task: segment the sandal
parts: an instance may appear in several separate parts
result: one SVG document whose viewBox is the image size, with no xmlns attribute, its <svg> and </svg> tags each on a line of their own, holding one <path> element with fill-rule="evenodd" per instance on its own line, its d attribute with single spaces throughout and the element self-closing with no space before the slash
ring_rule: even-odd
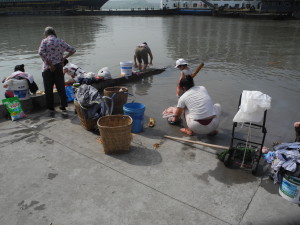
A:
<svg viewBox="0 0 300 225">
<path fill-rule="evenodd" d="M 191 129 L 185 128 L 181 128 L 180 130 L 181 132 L 186 134 L 190 136 L 192 136 L 193 135 L 193 131 L 189 130 Z"/>
<path fill-rule="evenodd" d="M 181 122 L 182 121 L 181 118 L 176 121 L 171 121 L 171 119 L 173 117 L 168 118 L 167 120 L 170 125 L 179 125 Z"/>
</svg>

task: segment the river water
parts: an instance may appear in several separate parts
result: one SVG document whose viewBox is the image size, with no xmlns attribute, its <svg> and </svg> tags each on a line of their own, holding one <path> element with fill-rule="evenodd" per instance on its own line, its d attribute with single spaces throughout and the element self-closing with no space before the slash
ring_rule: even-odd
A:
<svg viewBox="0 0 300 225">
<path fill-rule="evenodd" d="M 274 106 L 280 112 L 273 112 L 273 120 L 285 118 L 289 124 L 300 118 L 299 102 L 300 96 L 300 21 L 251 20 L 243 19 L 194 16 L 72 16 L 51 16 L 33 17 L 28 16 L 24 17 L 2 17 L 0 21 L 0 46 L 1 50 L 0 61 L 0 78 L 10 75 L 15 65 L 24 63 L 26 71 L 33 75 L 39 87 L 43 90 L 41 71 L 42 62 L 38 54 L 39 45 L 43 36 L 43 31 L 46 26 L 53 26 L 56 30 L 58 36 L 76 48 L 78 52 L 70 58 L 70 62 L 78 65 L 88 72 L 96 72 L 103 67 L 108 67 L 114 78 L 120 76 L 119 62 L 132 60 L 135 46 L 140 43 L 146 41 L 151 48 L 154 56 L 153 67 L 167 67 L 166 71 L 162 74 L 160 79 L 156 77 L 147 88 L 151 87 L 153 93 L 163 88 L 164 91 L 174 92 L 179 73 L 174 67 L 176 59 L 184 58 L 190 63 L 190 67 L 195 68 L 200 62 L 204 62 L 205 66 L 196 78 L 196 82 L 205 85 L 214 99 L 222 103 L 225 112 L 235 110 L 237 106 L 238 97 L 242 90 L 258 90 L 270 95 Z M 142 87 L 136 94 L 141 95 L 150 94 Z M 1 87 L 0 95 L 3 96 L 4 91 Z"/>
</svg>

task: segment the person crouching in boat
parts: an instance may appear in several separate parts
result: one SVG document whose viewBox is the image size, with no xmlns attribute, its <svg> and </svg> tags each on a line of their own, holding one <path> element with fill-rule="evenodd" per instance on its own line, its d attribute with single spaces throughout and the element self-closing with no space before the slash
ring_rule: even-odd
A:
<svg viewBox="0 0 300 225">
<path fill-rule="evenodd" d="M 181 128 L 180 131 L 190 136 L 194 133 L 198 134 L 215 135 L 218 133 L 217 129 L 219 125 L 221 112 L 221 106 L 217 103 L 212 105 L 212 100 L 204 86 L 194 86 L 194 82 L 192 77 L 189 75 L 182 78 L 179 84 L 184 93 L 179 99 L 177 106 L 174 111 L 174 116 L 168 119 L 169 121 L 174 123 L 179 120 L 183 112 L 185 117 L 186 123 L 188 128 Z"/>
</svg>

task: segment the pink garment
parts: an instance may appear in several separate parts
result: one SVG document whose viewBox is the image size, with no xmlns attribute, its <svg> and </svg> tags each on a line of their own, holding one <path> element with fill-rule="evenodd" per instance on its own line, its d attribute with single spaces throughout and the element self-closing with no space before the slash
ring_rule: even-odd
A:
<svg viewBox="0 0 300 225">
<path fill-rule="evenodd" d="M 26 79 L 31 83 L 33 83 L 34 79 L 33 81 L 33 76 L 27 73 L 20 71 L 15 71 L 15 72 L 10 75 L 10 76 L 6 78 L 6 80 L 13 79 L 22 78 Z"/>
<path fill-rule="evenodd" d="M 65 42 L 65 41 L 53 35 L 49 35 L 47 38 L 43 39 L 40 45 L 39 50 L 39 54 L 44 62 L 43 67 L 44 72 L 45 70 L 49 69 L 49 64 L 48 66 L 47 61 L 49 61 L 54 65 L 61 63 L 62 63 L 63 55 L 65 51 L 70 52 L 76 52 L 76 49 L 71 46 Z"/>
<path fill-rule="evenodd" d="M 172 116 L 174 116 L 176 109 L 176 107 L 170 107 L 166 109 L 161 113 L 163 114 L 163 118 L 168 118 Z"/>
</svg>

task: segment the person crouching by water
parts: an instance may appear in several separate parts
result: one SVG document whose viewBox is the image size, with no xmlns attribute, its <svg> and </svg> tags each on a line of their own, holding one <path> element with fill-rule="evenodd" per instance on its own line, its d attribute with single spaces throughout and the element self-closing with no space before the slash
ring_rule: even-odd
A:
<svg viewBox="0 0 300 225">
<path fill-rule="evenodd" d="M 194 133 L 199 134 L 215 135 L 218 133 L 217 129 L 219 125 L 221 112 L 221 106 L 217 103 L 213 105 L 211 98 L 208 93 L 204 86 L 194 86 L 194 82 L 192 77 L 189 75 L 180 79 L 180 88 L 183 90 L 184 94 L 179 98 L 177 106 L 175 109 L 174 116 L 170 118 L 170 122 L 175 122 L 179 120 L 183 112 L 184 112 L 186 123 L 189 128 L 181 128 L 180 131 L 190 136 Z"/>
<path fill-rule="evenodd" d="M 71 85 L 75 83 L 78 83 L 80 78 L 84 78 L 85 73 L 86 73 L 83 69 L 76 65 L 71 63 L 65 58 L 63 63 L 64 67 L 63 68 L 63 72 L 64 74 L 68 74 L 71 78 L 65 82 L 65 85 Z"/>
<path fill-rule="evenodd" d="M 146 69 L 147 69 L 148 65 L 152 65 L 153 57 L 152 53 L 150 48 L 146 42 L 143 42 L 143 43 L 137 46 L 135 50 L 134 59 L 134 67 L 137 67 L 138 69 L 138 70 L 142 71 Z M 148 54 L 150 58 L 150 63 L 148 60 Z M 142 63 L 143 61 L 144 65 L 142 67 Z"/>
<path fill-rule="evenodd" d="M 66 109 L 67 105 L 67 98 L 65 88 L 64 76 L 63 69 L 63 64 L 64 60 L 72 55 L 76 52 L 76 49 L 68 44 L 63 40 L 57 37 L 56 33 L 53 27 L 46 27 L 44 32 L 45 38 L 41 42 L 39 49 L 39 54 L 43 61 L 43 72 L 42 74 L 46 97 L 47 107 L 50 112 L 50 116 L 54 116 L 54 100 L 53 87 L 55 83 L 57 89 L 60 96 L 60 108 L 65 115 L 67 113 Z M 64 56 L 64 52 L 68 52 L 67 55 Z"/>
<path fill-rule="evenodd" d="M 66 59 L 65 59 L 63 65 L 64 63 L 63 72 L 64 74 L 68 74 L 71 78 L 65 82 L 65 85 L 72 85 L 75 83 L 91 83 L 96 82 L 100 80 L 107 80 L 112 79 L 111 73 L 109 72 L 107 67 L 105 67 L 99 70 L 97 76 L 95 73 L 91 72 L 86 73 L 83 69 L 76 65 L 71 63 Z"/>
<path fill-rule="evenodd" d="M 5 88 L 7 88 L 5 92 L 5 98 L 15 97 L 14 88 L 14 86 L 18 85 L 19 86 L 24 86 L 24 88 L 28 89 L 27 92 L 26 97 L 29 92 L 29 90 L 32 94 L 36 94 L 36 92 L 38 89 L 38 87 L 34 80 L 33 76 L 25 72 L 25 68 L 24 64 L 20 64 L 22 65 L 16 65 L 13 73 L 2 81 L 4 89 Z"/>
</svg>

